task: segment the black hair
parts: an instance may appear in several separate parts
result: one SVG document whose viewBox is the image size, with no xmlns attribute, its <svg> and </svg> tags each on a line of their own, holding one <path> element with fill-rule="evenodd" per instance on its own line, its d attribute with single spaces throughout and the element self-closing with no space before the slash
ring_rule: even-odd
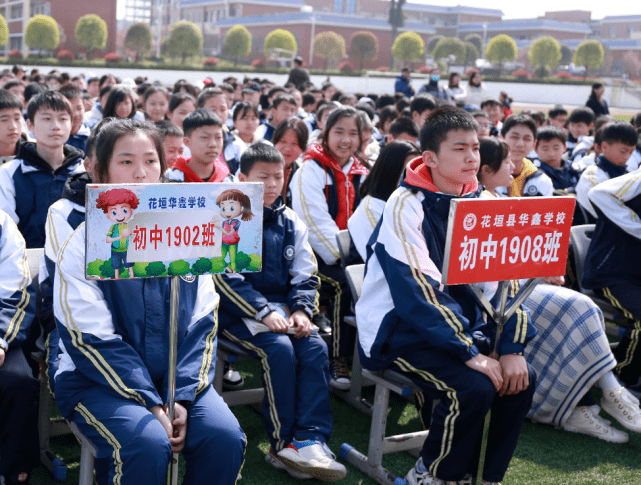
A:
<svg viewBox="0 0 641 485">
<path fill-rule="evenodd" d="M 232 118 L 235 123 L 238 118 L 242 119 L 246 114 L 249 111 L 253 112 L 257 118 L 260 118 L 260 114 L 257 107 L 248 102 L 240 102 L 234 107 Z"/>
<path fill-rule="evenodd" d="M 315 99 L 313 95 L 308 92 L 302 95 L 302 103 L 303 107 L 310 105 L 314 105 L 315 103 Z"/>
<path fill-rule="evenodd" d="M 217 126 L 222 128 L 223 124 L 218 115 L 209 109 L 199 108 L 186 116 L 183 122 L 183 130 L 186 137 L 190 136 L 194 130 L 206 126 Z"/>
<path fill-rule="evenodd" d="M 328 82 L 324 82 L 321 86 L 321 91 L 325 91 L 327 89 L 331 87 L 336 87 L 332 82 L 326 81 Z"/>
<path fill-rule="evenodd" d="M 143 104 L 145 103 L 150 96 L 158 92 L 162 92 L 169 101 L 169 96 L 168 92 L 166 88 L 162 86 L 152 84 L 145 89 L 143 93 Z"/>
<path fill-rule="evenodd" d="M 220 89 L 229 93 L 233 93 L 235 90 L 234 86 L 231 85 L 231 84 L 224 82 L 218 85 Z"/>
<path fill-rule="evenodd" d="M 627 146 L 637 146 L 637 132 L 631 124 L 623 121 L 616 121 L 605 124 L 600 131 L 602 134 L 601 144 L 603 142 L 614 143 L 619 142 Z"/>
<path fill-rule="evenodd" d="M 13 66 L 11 71 L 14 75 L 18 73 L 20 71 L 26 72 L 26 70 L 24 66 L 16 64 L 16 65 Z"/>
<path fill-rule="evenodd" d="M 354 108 L 350 106 L 342 106 L 337 108 L 331 112 L 325 124 L 325 128 L 321 134 L 319 134 L 319 140 L 324 151 L 331 156 L 334 157 L 328 145 L 328 138 L 331 128 L 339 121 L 344 118 L 349 117 L 354 119 L 358 130 L 358 139 L 362 140 L 362 130 L 363 130 L 361 117 L 358 111 Z M 367 157 L 360 157 L 360 145 L 353 155 L 362 160 L 363 160 Z"/>
<path fill-rule="evenodd" d="M 87 86 L 92 83 L 95 82 L 100 82 L 100 79 L 97 77 L 95 76 L 88 78 L 86 82 Z"/>
<path fill-rule="evenodd" d="M 546 118 L 545 114 L 542 112 L 537 110 L 533 110 L 529 109 L 531 110 L 525 110 L 520 113 L 523 115 L 530 116 L 537 126 L 537 128 L 542 126 L 545 124 Z"/>
<path fill-rule="evenodd" d="M 162 138 L 158 130 L 153 123 L 145 120 L 123 119 L 117 119 L 106 123 L 100 129 L 96 139 L 95 152 L 98 165 L 98 172 L 99 180 L 94 180 L 95 183 L 106 182 L 111 156 L 112 158 L 114 148 L 118 140 L 123 136 L 134 135 L 141 133 L 147 135 L 155 146 L 160 161 L 161 175 L 165 172 L 165 162 Z"/>
<path fill-rule="evenodd" d="M 8 90 L 13 87 L 16 86 L 26 86 L 26 83 L 22 80 L 17 78 L 13 78 L 8 81 L 4 84 L 3 89 Z"/>
<path fill-rule="evenodd" d="M 30 82 L 25 88 L 24 95 L 25 103 L 28 103 L 32 97 L 47 90 L 46 86 L 40 83 L 34 82 Z"/>
<path fill-rule="evenodd" d="M 614 116 L 602 114 L 604 115 L 599 115 L 595 120 L 594 124 L 594 128 L 595 132 L 598 130 L 607 123 L 613 122 L 614 121 L 618 121 L 613 117 Z"/>
<path fill-rule="evenodd" d="M 487 166 L 495 173 L 499 170 L 504 159 L 508 157 L 509 153 L 509 146 L 505 141 L 494 137 L 486 137 L 479 140 L 480 167 Z"/>
<path fill-rule="evenodd" d="M 110 79 L 108 78 L 112 78 L 117 79 L 111 74 L 105 74 L 101 76 L 99 81 L 99 85 L 102 89 L 104 83 Z"/>
<path fill-rule="evenodd" d="M 183 79 L 177 81 L 174 85 L 172 92 L 175 94 L 181 92 L 181 89 L 183 89 L 195 99 L 199 96 L 199 90 L 197 87 Z"/>
<path fill-rule="evenodd" d="M 185 102 L 190 101 L 196 106 L 196 102 L 195 98 L 191 95 L 183 92 L 173 93 L 169 99 L 168 108 L 168 113 L 172 113 L 176 109 Z"/>
<path fill-rule="evenodd" d="M 438 108 L 432 112 L 423 125 L 420 134 L 420 145 L 422 151 L 431 151 L 438 154 L 440 149 L 441 144 L 445 141 L 450 131 L 477 131 L 477 124 L 473 117 L 467 112 L 459 108 L 448 106 Z"/>
<path fill-rule="evenodd" d="M 59 90 L 60 93 L 70 101 L 71 101 L 77 98 L 81 98 L 81 91 L 75 87 L 70 85 L 64 87 Z"/>
<path fill-rule="evenodd" d="M 396 100 L 395 100 L 394 96 L 387 94 L 382 94 L 376 101 L 376 107 L 379 111 L 380 110 L 386 106 L 390 105 L 394 105 Z"/>
<path fill-rule="evenodd" d="M 501 103 L 497 100 L 493 98 L 488 98 L 482 101 L 480 106 L 481 108 L 482 109 L 487 106 L 501 106 Z"/>
<path fill-rule="evenodd" d="M 591 89 L 590 98 L 597 98 L 595 91 L 603 87 L 604 85 L 603 83 L 599 82 L 595 82 L 594 84 L 593 82 Z"/>
<path fill-rule="evenodd" d="M 555 139 L 560 140 L 564 145 L 566 142 L 566 137 L 565 133 L 560 127 L 552 126 L 544 126 L 538 129 L 536 135 L 536 142 L 545 141 L 551 141 Z"/>
<path fill-rule="evenodd" d="M 318 121 L 320 121 L 325 111 L 329 110 L 332 111 L 340 107 L 339 105 L 333 102 L 326 102 L 318 105 L 321 105 L 317 108 L 316 113 L 316 117 Z"/>
<path fill-rule="evenodd" d="M 416 144 L 406 141 L 394 141 L 386 145 L 382 148 L 375 164 L 367 177 L 362 183 L 360 189 L 361 198 L 369 195 L 374 198 L 386 201 L 398 186 L 398 182 L 405 167 L 405 160 L 409 155 L 421 156 L 420 148 Z"/>
<path fill-rule="evenodd" d="M 378 126 L 379 130 L 383 128 L 385 123 L 390 119 L 393 121 L 399 116 L 398 112 L 395 106 L 389 105 L 383 108 L 379 113 L 379 119 Z"/>
<path fill-rule="evenodd" d="M 436 110 L 437 106 L 435 99 L 430 95 L 426 93 L 422 93 L 413 97 L 410 103 L 410 113 L 416 112 L 420 115 L 426 110 Z"/>
<path fill-rule="evenodd" d="M 641 125 L 641 112 L 639 112 L 631 119 L 630 123 L 635 127 L 640 127 Z"/>
<path fill-rule="evenodd" d="M 287 91 L 284 87 L 279 85 L 274 86 L 268 90 L 267 95 L 266 93 L 267 98 L 271 98 L 275 96 L 279 93 L 287 93 Z"/>
<path fill-rule="evenodd" d="M 359 103 L 354 106 L 356 110 L 362 111 L 366 113 L 370 121 L 373 121 L 375 115 L 374 110 L 370 104 L 368 103 L 362 102 L 364 103 Z"/>
<path fill-rule="evenodd" d="M 296 106 L 296 102 L 294 98 L 291 94 L 283 93 L 284 94 L 279 94 L 273 99 L 271 108 L 276 109 L 281 103 L 286 102 Z"/>
<path fill-rule="evenodd" d="M 468 86 L 478 87 L 481 85 L 482 81 L 477 84 L 472 83 L 472 79 L 478 74 L 480 77 L 481 73 L 476 69 L 475 69 L 469 72 Z"/>
<path fill-rule="evenodd" d="M 71 118 L 73 115 L 73 109 L 68 99 L 58 92 L 52 90 L 48 90 L 37 95 L 30 100 L 27 106 L 27 117 L 33 124 L 36 113 L 42 108 L 48 108 L 54 111 L 64 111 L 68 113 Z"/>
<path fill-rule="evenodd" d="M 182 129 L 172 122 L 168 120 L 158 120 L 154 124 L 161 134 L 163 138 L 170 136 L 176 137 L 180 137 L 180 138 L 184 137 L 184 133 Z"/>
<path fill-rule="evenodd" d="M 11 109 L 18 109 L 20 113 L 22 113 L 23 105 L 22 101 L 18 97 L 12 93 L 8 91 L 0 89 L 0 111 Z"/>
<path fill-rule="evenodd" d="M 271 142 L 275 146 L 287 132 L 288 130 L 292 130 L 296 133 L 298 145 L 304 153 L 306 151 L 309 134 L 306 123 L 301 119 L 297 117 L 291 117 L 280 122 L 274 131 Z"/>
<path fill-rule="evenodd" d="M 130 112 L 126 118 L 133 118 L 136 112 L 136 102 L 132 93 L 130 90 L 124 87 L 116 87 L 110 92 L 104 107 L 103 108 L 103 117 L 113 117 L 117 118 L 116 112 L 116 108 L 118 104 L 124 101 L 128 98 L 131 100 L 132 107 Z"/>
<path fill-rule="evenodd" d="M 218 96 L 222 96 L 226 100 L 224 93 L 221 89 L 216 87 L 208 88 L 203 90 L 200 94 L 197 99 L 197 108 L 203 108 L 203 107 L 208 99 Z"/>
<path fill-rule="evenodd" d="M 108 85 L 106 86 L 105 86 L 100 89 L 98 99 L 102 99 L 103 97 L 109 93 L 114 89 L 116 89 L 116 86 L 114 85 Z"/>
<path fill-rule="evenodd" d="M 589 126 L 591 124 L 595 121 L 595 115 L 592 109 L 585 107 L 580 107 L 573 110 L 570 115 L 568 121 L 571 123 L 584 123 Z"/>
<path fill-rule="evenodd" d="M 240 172 L 246 176 L 250 173 L 254 165 L 259 162 L 270 163 L 280 163 L 283 167 L 285 162 L 281 153 L 273 146 L 263 142 L 258 142 L 248 147 L 243 153 L 240 160 Z"/>
<path fill-rule="evenodd" d="M 390 126 L 389 133 L 392 137 L 396 138 L 400 135 L 404 133 L 410 136 L 418 139 L 419 135 L 419 127 L 415 121 L 408 117 L 403 116 L 399 116 L 394 120 Z"/>
<path fill-rule="evenodd" d="M 483 117 L 489 119 L 489 116 L 485 111 L 481 110 L 475 110 L 471 112 L 471 114 L 474 118 L 479 117 Z"/>
<path fill-rule="evenodd" d="M 85 147 L 85 156 L 88 158 L 92 158 L 95 156 L 96 144 L 98 136 L 105 125 L 112 122 L 117 120 L 114 118 L 103 118 L 94 126 L 89 135 Z"/>
<path fill-rule="evenodd" d="M 451 72 L 448 79 L 448 88 L 457 87 L 458 87 L 458 83 L 455 87 L 455 85 L 453 85 L 453 81 L 458 75 L 459 79 L 459 85 L 460 83 L 460 73 L 455 72 Z"/>
<path fill-rule="evenodd" d="M 562 115 L 568 115 L 568 111 L 561 105 L 556 105 L 551 109 L 549 110 L 548 115 L 549 118 L 555 118 Z"/>
<path fill-rule="evenodd" d="M 396 101 L 395 106 L 398 112 L 400 113 L 407 108 L 409 112 L 410 110 L 410 101 L 407 97 L 403 96 Z"/>
<path fill-rule="evenodd" d="M 342 94 L 338 100 L 339 103 L 344 104 L 349 100 L 353 100 L 357 101 L 359 99 L 353 94 Z"/>
<path fill-rule="evenodd" d="M 516 115 L 510 115 L 503 123 L 501 134 L 504 138 L 509 131 L 509 130 L 515 126 L 524 126 L 531 130 L 534 137 L 536 136 L 537 128 L 536 124 L 532 118 L 527 115 L 520 114 Z"/>
</svg>

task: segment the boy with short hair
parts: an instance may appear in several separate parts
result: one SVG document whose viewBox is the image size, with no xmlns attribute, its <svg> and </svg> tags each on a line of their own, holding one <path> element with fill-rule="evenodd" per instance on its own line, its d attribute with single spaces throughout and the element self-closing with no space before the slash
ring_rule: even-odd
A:
<svg viewBox="0 0 641 485">
<path fill-rule="evenodd" d="M 566 153 L 570 156 L 579 142 L 583 140 L 583 137 L 589 136 L 594 125 L 595 117 L 594 113 L 590 108 L 584 107 L 579 107 L 572 111 L 569 117 L 568 122 L 569 133 L 568 133 L 566 145 Z"/>
<path fill-rule="evenodd" d="M 10 92 L 20 99 L 23 103 L 23 108 L 26 108 L 26 105 L 24 95 L 26 84 L 23 80 L 19 79 L 11 79 L 4 85 L 3 89 Z"/>
<path fill-rule="evenodd" d="M 503 118 L 503 111 L 501 103 L 497 100 L 493 98 L 490 98 L 483 100 L 480 106 L 481 110 L 487 113 L 492 125 L 500 131 L 501 127 L 500 125 Z"/>
<path fill-rule="evenodd" d="M 492 124 L 488 115 L 485 111 L 480 110 L 476 110 L 471 113 L 478 125 L 477 132 L 479 139 L 485 137 L 493 136 L 497 136 L 499 132 L 496 127 Z"/>
<path fill-rule="evenodd" d="M 315 119 L 316 129 L 309 131 L 310 134 L 308 140 L 308 144 L 315 142 L 323 131 L 327 120 L 332 111 L 333 111 L 340 106 L 335 102 L 323 102 L 317 109 Z M 306 122 L 309 130 L 310 125 Z"/>
<path fill-rule="evenodd" d="M 423 93 L 413 97 L 410 103 L 410 115 L 412 119 L 420 129 L 427 118 L 436 108 L 437 106 L 435 99 L 429 94 Z"/>
<path fill-rule="evenodd" d="M 588 166 L 581 175 L 576 187 L 577 206 L 583 209 L 584 223 L 596 223 L 597 213 L 589 199 L 588 194 L 591 189 L 604 181 L 624 175 L 628 172 L 626 164 L 636 147 L 637 141 L 637 133 L 633 126 L 626 122 L 619 121 L 608 123 L 599 129 L 595 136 L 595 144 L 599 147 L 600 153 L 595 164 Z"/>
<path fill-rule="evenodd" d="M 317 478 L 328 481 L 341 480 L 347 472 L 342 464 L 337 463 L 327 445 L 333 426 L 329 397 L 329 360 L 327 347 L 310 320 L 317 314 L 319 280 L 315 256 L 308 242 L 308 229 L 294 211 L 285 206 L 282 194 L 284 179 L 284 161 L 277 149 L 264 143 L 255 143 L 242 155 L 240 180 L 244 182 L 262 182 L 264 186 L 263 255 L 272 255 L 263 259 L 262 273 L 221 274 L 214 277 L 221 296 L 221 303 L 218 315 L 221 335 L 242 346 L 262 362 L 264 384 L 266 391 L 263 403 L 263 412 L 271 446 L 265 460 L 276 468 L 284 469 L 295 478 Z M 268 331 L 252 334 L 242 319 L 258 320 L 268 327 Z M 296 330 L 293 334 L 286 334 L 289 329 Z"/>
<path fill-rule="evenodd" d="M 568 129 L 566 128 L 566 124 L 568 120 L 568 113 L 566 109 L 561 105 L 555 105 L 548 113 L 549 124 L 557 127 L 563 129 L 566 134 L 568 133 Z"/>
<path fill-rule="evenodd" d="M 499 360 L 486 356 L 493 345 L 494 323 L 486 324 L 470 289 L 466 285 L 442 287 L 441 280 L 450 202 L 455 198 L 478 198 L 482 193 L 476 178 L 480 162 L 476 124 L 470 114 L 457 108 L 443 107 L 435 111 L 424 124 L 420 136 L 422 156 L 408 163 L 405 177 L 386 204 L 382 218 L 370 239 L 369 254 L 361 298 L 355 307 L 359 333 L 359 354 L 364 367 L 373 370 L 391 368 L 408 376 L 433 400 L 440 400 L 434 410 L 429 434 L 424 443 L 420 458 L 404 479 L 411 485 L 424 485 L 469 479 L 468 475 L 476 471 L 475 458 L 482 439 L 483 424 L 488 410 L 492 409 L 487 451 L 482 479 L 485 485 L 502 480 L 514 451 L 523 419 L 529 410 L 534 390 L 535 375 L 522 356 L 525 345 L 536 332 L 525 309 L 519 308 L 506 324 L 498 344 Z M 493 285 L 485 284 L 485 292 Z"/>
<path fill-rule="evenodd" d="M 282 94 L 278 94 L 273 100 L 270 110 L 271 116 L 265 123 L 259 126 L 256 133 L 256 137 L 271 142 L 275 129 L 282 121 L 295 116 L 298 110 L 294 97 L 289 94 L 284 93 Z"/>
<path fill-rule="evenodd" d="M 0 165 L 14 159 L 17 153 L 20 142 L 23 129 L 22 104 L 20 100 L 14 95 L 7 91 L 0 90 Z"/>
<path fill-rule="evenodd" d="M 178 157 L 183 155 L 184 147 L 184 133 L 182 129 L 172 122 L 168 120 L 161 120 L 154 123 L 161 133 L 163 141 L 163 149 L 167 166 L 173 167 Z"/>
<path fill-rule="evenodd" d="M 551 179 L 534 165 L 530 159 L 526 158 L 533 149 L 537 130 L 534 120 L 527 115 L 510 115 L 505 121 L 501 131 L 501 135 L 508 145 L 510 150 L 510 157 L 515 167 L 513 173 L 514 179 L 509 187 L 505 188 L 501 187 L 497 188 L 497 192 L 503 195 L 522 197 L 523 196 L 553 196 L 554 187 Z"/>
<path fill-rule="evenodd" d="M 400 116 L 391 123 L 386 140 L 386 144 L 395 141 L 408 141 L 414 143 L 418 143 L 419 127 L 411 118 Z"/>
<path fill-rule="evenodd" d="M 91 131 L 84 123 L 84 119 L 85 109 L 81 91 L 72 86 L 68 86 L 61 88 L 59 92 L 68 99 L 72 107 L 73 112 L 72 119 L 72 125 L 69 138 L 66 143 L 84 152 L 88 137 Z"/>
<path fill-rule="evenodd" d="M 84 171 L 82 164 L 83 152 L 65 143 L 71 131 L 72 108 L 68 100 L 58 92 L 47 91 L 32 98 L 27 109 L 27 125 L 37 142 L 21 144 L 15 159 L 3 165 L 0 169 L 0 208 L 9 214 L 16 223 L 25 239 L 28 248 L 44 248 L 45 236 L 45 223 L 49 206 L 60 198 L 67 178 L 72 174 Z"/>
<path fill-rule="evenodd" d="M 560 191 L 565 191 L 569 193 L 574 193 L 580 176 L 580 171 L 576 169 L 570 161 L 563 159 L 563 155 L 565 151 L 565 144 L 566 136 L 562 129 L 554 126 L 544 126 L 537 130 L 535 150 L 541 162 L 539 169 L 547 175 L 552 181 L 554 189 Z"/>
<path fill-rule="evenodd" d="M 191 157 L 178 156 L 176 161 L 172 167 L 166 171 L 165 178 L 172 182 L 209 182 L 234 181 L 235 177 L 231 175 L 227 164 L 220 156 L 223 149 L 224 139 L 222 122 L 218 115 L 209 109 L 199 108 L 192 112 L 183 120 L 184 144 L 190 151 Z"/>
</svg>

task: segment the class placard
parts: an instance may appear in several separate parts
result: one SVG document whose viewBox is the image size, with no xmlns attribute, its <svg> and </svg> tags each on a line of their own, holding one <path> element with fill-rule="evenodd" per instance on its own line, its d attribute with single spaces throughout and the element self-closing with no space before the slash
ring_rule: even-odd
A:
<svg viewBox="0 0 641 485">
<path fill-rule="evenodd" d="M 575 204 L 575 197 L 526 197 L 522 198 L 478 199 L 456 199 L 452 201 L 448 222 L 447 241 L 442 274 L 442 283 L 451 285 L 564 275 L 565 271 L 570 233 Z"/>
<path fill-rule="evenodd" d="M 91 279 L 111 279 L 180 276 L 186 277 L 218 273 L 260 272 L 262 265 L 262 239 L 263 185 L 258 183 L 190 183 L 181 184 L 89 184 L 86 190 L 86 278 Z"/>
</svg>

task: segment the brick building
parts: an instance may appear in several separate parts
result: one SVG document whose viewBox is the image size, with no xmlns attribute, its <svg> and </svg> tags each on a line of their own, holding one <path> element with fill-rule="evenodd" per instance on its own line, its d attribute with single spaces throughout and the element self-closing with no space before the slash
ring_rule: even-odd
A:
<svg viewBox="0 0 641 485">
<path fill-rule="evenodd" d="M 9 31 L 9 39 L 6 45 L 0 48 L 0 55 L 5 55 L 11 50 L 16 49 L 27 55 L 27 48 L 24 42 L 24 35 L 28 21 L 35 15 L 50 15 L 50 5 L 49 1 L 37 0 L 0 0 L 0 14 L 6 19 Z"/>
</svg>

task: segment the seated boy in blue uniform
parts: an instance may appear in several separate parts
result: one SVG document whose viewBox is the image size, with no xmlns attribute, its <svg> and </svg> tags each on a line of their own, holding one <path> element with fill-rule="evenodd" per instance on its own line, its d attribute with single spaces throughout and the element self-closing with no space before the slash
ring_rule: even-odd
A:
<svg viewBox="0 0 641 485">
<path fill-rule="evenodd" d="M 580 177 L 580 171 L 573 166 L 573 163 L 563 158 L 566 146 L 564 130 L 554 126 L 545 126 L 537 130 L 535 149 L 538 156 L 541 162 L 539 169 L 545 173 L 552 181 L 555 191 L 564 191 L 568 193 L 573 193 Z"/>
<path fill-rule="evenodd" d="M 28 286 L 30 282 L 29 270 L 26 260 L 26 248 L 24 240 L 15 224 L 7 214 L 0 211 L 0 304 L 0 474 L 6 485 L 29 484 L 31 471 L 38 461 L 39 452 L 37 423 L 38 419 L 38 395 L 39 385 L 25 357 L 22 346 L 26 339 L 28 330 L 34 318 L 35 298 Z"/>
<path fill-rule="evenodd" d="M 264 187 L 263 265 L 260 273 L 241 273 L 214 275 L 221 297 L 219 321 L 222 336 L 243 346 L 248 352 L 261 360 L 265 393 L 263 412 L 271 446 L 265 460 L 276 468 L 284 469 L 295 478 L 316 478 L 327 481 L 338 481 L 346 475 L 346 468 L 336 461 L 327 445 L 333 426 L 329 397 L 329 360 L 327 347 L 310 321 L 317 312 L 319 282 L 316 259 L 309 243 L 307 227 L 292 210 L 285 206 L 282 194 L 284 179 L 284 159 L 277 149 L 264 143 L 258 143 L 248 148 L 241 157 L 240 180 L 247 182 L 262 182 Z M 243 319 L 250 319 L 255 324 L 262 322 L 265 331 L 254 334 Z"/>
<path fill-rule="evenodd" d="M 536 332 L 525 309 L 520 308 L 507 322 L 497 347 L 500 359 L 485 356 L 493 346 L 495 325 L 485 321 L 468 286 L 444 286 L 440 284 L 450 202 L 454 198 L 476 198 L 482 194 L 476 176 L 480 162 L 476 123 L 470 114 L 457 108 L 445 107 L 436 110 L 423 125 L 420 136 L 422 155 L 409 163 L 403 180 L 387 202 L 382 218 L 369 241 L 367 267 L 361 296 L 356 307 L 359 336 L 359 353 L 364 367 L 372 370 L 391 369 L 402 372 L 410 378 L 433 400 L 441 400 L 434 409 L 430 431 L 415 467 L 408 472 L 406 479 L 411 485 L 429 485 L 452 481 L 469 480 L 469 474 L 476 471 L 484 420 L 488 410 L 492 410 L 487 449 L 482 479 L 484 484 L 501 482 L 516 446 L 522 422 L 530 407 L 534 390 L 535 376 L 522 355 L 525 345 Z M 482 286 L 489 298 L 496 292 L 496 284 L 486 283 Z M 513 281 L 511 297 L 518 284 Z"/>
</svg>

